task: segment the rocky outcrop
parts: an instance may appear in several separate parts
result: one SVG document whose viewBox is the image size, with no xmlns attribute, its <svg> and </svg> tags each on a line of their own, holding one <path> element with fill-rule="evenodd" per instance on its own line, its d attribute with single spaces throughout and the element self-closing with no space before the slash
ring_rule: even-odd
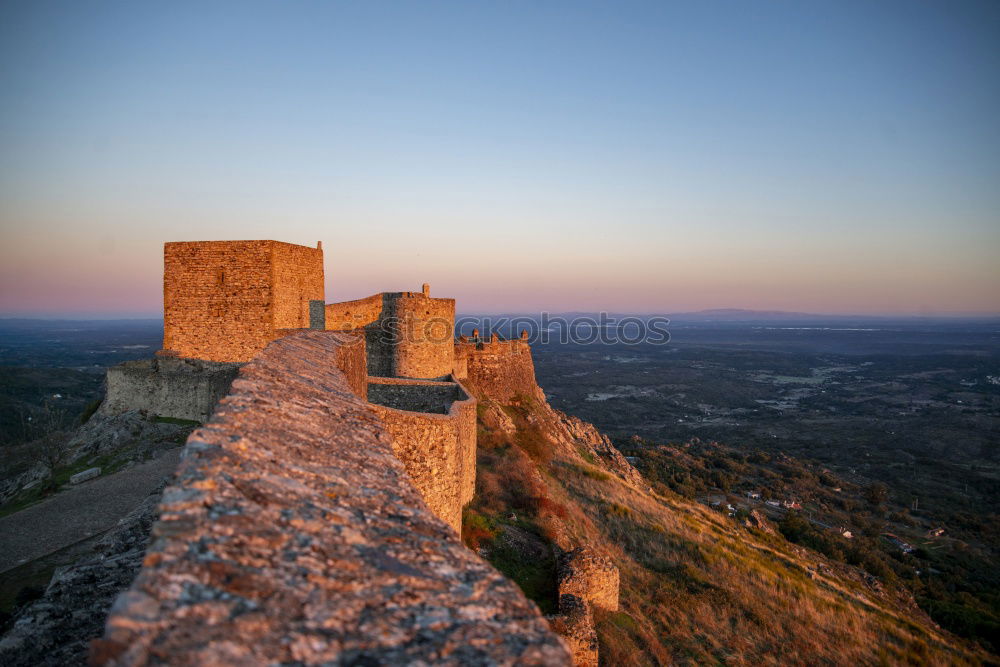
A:
<svg viewBox="0 0 1000 667">
<path fill-rule="evenodd" d="M 182 444 L 191 429 L 190 425 L 161 422 L 137 411 L 131 411 L 120 414 L 110 415 L 96 413 L 84 424 L 71 433 L 65 435 L 61 445 L 64 450 L 62 466 L 77 468 L 100 457 L 115 461 L 115 468 L 126 467 L 157 456 L 165 450 L 175 448 Z M 49 478 L 50 470 L 40 460 L 29 468 L 19 473 L 0 480 L 0 504 L 9 502 L 45 482 Z"/>
<path fill-rule="evenodd" d="M 192 433 L 174 483 L 166 489 L 144 566 L 132 586 L 114 603 L 103 638 L 93 644 L 92 660 L 98 664 L 129 665 L 165 663 L 208 665 L 241 663 L 428 664 L 568 664 L 567 649 L 517 587 L 461 544 L 454 532 L 430 511 L 392 451 L 390 437 L 368 404 L 353 393 L 340 369 L 365 352 L 360 338 L 313 330 L 278 339 L 244 368 L 209 423 Z"/>
<path fill-rule="evenodd" d="M 530 348 L 524 341 L 493 341 L 476 345 L 463 341 L 456 346 L 457 357 L 461 356 L 467 365 L 466 385 L 481 399 L 480 420 L 487 430 L 502 433 L 511 439 L 516 438 L 518 428 L 525 427 L 537 431 L 552 448 L 562 451 L 566 458 L 583 460 L 618 475 L 628 484 L 644 489 L 649 487 L 641 474 L 595 426 L 551 407 L 535 380 Z M 598 645 L 592 612 L 593 608 L 617 612 L 619 604 L 619 571 L 610 559 L 579 543 L 563 521 L 553 515 L 538 519 L 557 554 L 558 572 L 559 613 L 549 617 L 552 628 L 567 642 L 575 665 L 589 667 L 598 665 Z M 533 481 L 535 488 L 545 487 L 538 471 L 532 467 L 531 474 L 540 478 Z"/>
<path fill-rule="evenodd" d="M 756 509 L 752 509 L 744 522 L 747 528 L 755 528 L 770 534 L 775 534 L 776 532 L 772 524 L 760 510 Z"/>
<path fill-rule="evenodd" d="M 648 486 L 641 474 L 611 442 L 609 438 L 598 430 L 594 425 L 555 409 L 545 403 L 546 410 L 551 413 L 554 424 L 550 434 L 553 439 L 564 444 L 582 447 L 590 454 L 603 462 L 606 467 L 637 487 L 644 488 Z"/>
<path fill-rule="evenodd" d="M 19 612 L 11 628 L 0 641 L 0 663 L 8 667 L 61 666 L 86 663 L 89 642 L 102 634 L 105 617 L 116 596 L 129 586 L 141 566 L 151 528 L 160 498 L 162 485 L 98 542 L 94 554 L 68 567 L 56 571 L 42 597 Z"/>
</svg>

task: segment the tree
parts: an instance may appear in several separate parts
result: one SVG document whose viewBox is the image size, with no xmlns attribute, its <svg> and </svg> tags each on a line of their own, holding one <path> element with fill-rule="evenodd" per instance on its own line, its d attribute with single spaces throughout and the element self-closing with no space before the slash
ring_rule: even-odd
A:
<svg viewBox="0 0 1000 667">
<path fill-rule="evenodd" d="M 888 488 L 883 482 L 874 482 L 868 486 L 865 493 L 865 497 L 871 505 L 880 505 L 884 503 L 888 500 Z"/>
<path fill-rule="evenodd" d="M 55 408 L 51 402 L 46 402 L 38 414 L 36 419 L 32 420 L 37 431 L 41 436 L 31 443 L 30 455 L 33 460 L 43 465 L 47 471 L 47 487 L 51 488 L 54 484 L 56 470 L 68 459 L 70 452 L 68 445 L 69 439 L 68 433 L 62 428 L 65 418 L 65 411 Z"/>
</svg>

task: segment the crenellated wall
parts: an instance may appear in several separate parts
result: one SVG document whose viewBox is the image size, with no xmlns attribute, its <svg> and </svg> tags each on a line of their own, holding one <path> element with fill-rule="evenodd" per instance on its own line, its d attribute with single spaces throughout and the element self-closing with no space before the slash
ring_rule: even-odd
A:
<svg viewBox="0 0 1000 667">
<path fill-rule="evenodd" d="M 501 340 L 494 335 L 488 340 L 459 340 L 454 346 L 456 377 L 467 381 L 479 394 L 500 403 L 508 403 L 517 396 L 533 398 L 539 395 L 540 391 L 538 387 L 529 343 L 523 339 Z"/>
<path fill-rule="evenodd" d="M 393 450 L 393 436 L 376 409 L 354 394 L 345 373 L 364 366 L 365 348 L 363 338 L 322 331 L 305 331 L 280 338 L 244 367 L 208 423 L 191 434 L 175 479 L 165 492 L 142 572 L 111 609 L 104 638 L 92 644 L 92 662 L 107 665 L 188 664 L 505 664 L 568 665 L 570 660 L 565 646 L 516 586 L 463 546 L 455 532 L 431 512 Z"/>
<path fill-rule="evenodd" d="M 393 450 L 403 463 L 415 485 L 432 511 L 460 533 L 463 506 L 472 499 L 475 487 L 476 439 L 476 400 L 458 383 L 370 377 L 368 395 L 372 408 L 381 418 L 392 437 Z"/>
</svg>

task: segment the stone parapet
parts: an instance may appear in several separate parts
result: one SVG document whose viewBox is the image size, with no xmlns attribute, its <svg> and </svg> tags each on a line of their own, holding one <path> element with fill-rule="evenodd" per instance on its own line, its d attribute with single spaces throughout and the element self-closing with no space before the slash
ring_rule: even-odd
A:
<svg viewBox="0 0 1000 667">
<path fill-rule="evenodd" d="M 473 496 L 475 487 L 476 439 L 476 400 L 457 382 L 428 381 L 369 377 L 369 398 L 372 402 L 371 408 L 380 416 L 392 438 L 392 447 L 430 508 L 456 531 L 460 533 L 462 508 Z"/>
<path fill-rule="evenodd" d="M 105 636 L 92 644 L 91 661 L 107 665 L 337 664 L 566 665 L 571 660 L 565 646 L 516 586 L 463 546 L 455 532 L 430 511 L 393 451 L 391 436 L 371 407 L 355 394 L 341 369 L 364 351 L 359 338 L 309 330 L 276 340 L 244 367 L 209 422 L 190 435 L 178 474 L 165 492 L 143 568 L 129 590 L 117 599 L 107 621 Z"/>
</svg>

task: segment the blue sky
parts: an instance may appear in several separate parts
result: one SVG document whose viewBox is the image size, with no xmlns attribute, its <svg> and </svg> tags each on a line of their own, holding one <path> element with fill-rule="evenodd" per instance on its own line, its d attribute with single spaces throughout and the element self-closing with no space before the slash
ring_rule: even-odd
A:
<svg viewBox="0 0 1000 667">
<path fill-rule="evenodd" d="M 484 3 L 185 2 L 171 3 L 5 3 L 0 10 L 0 313 L 142 314 L 159 312 L 162 242 L 177 240 L 267 238 L 310 244 L 324 240 L 329 301 L 386 290 L 417 289 L 425 280 L 469 310 L 602 309 L 647 312 L 733 307 L 864 313 L 1000 313 L 1000 2 L 896 2 Z"/>
</svg>

